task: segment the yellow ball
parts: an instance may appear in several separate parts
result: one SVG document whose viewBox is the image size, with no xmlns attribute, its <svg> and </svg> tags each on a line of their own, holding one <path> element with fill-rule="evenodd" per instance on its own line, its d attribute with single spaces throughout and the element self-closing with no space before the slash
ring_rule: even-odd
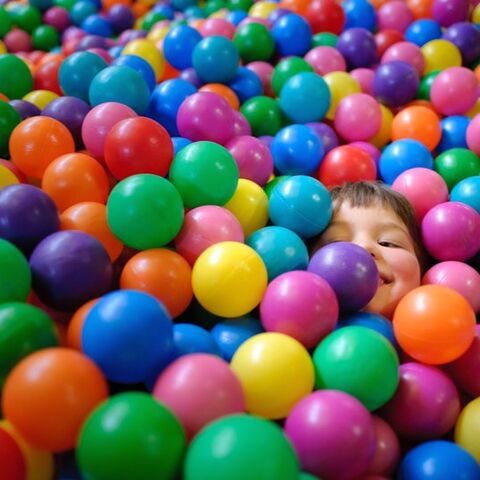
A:
<svg viewBox="0 0 480 480">
<path fill-rule="evenodd" d="M 270 1 L 260 1 L 252 5 L 248 12 L 248 17 L 253 17 L 267 19 L 271 12 L 272 12 L 278 8 L 278 3 Z"/>
<path fill-rule="evenodd" d="M 7 186 L 20 183 L 18 179 L 14 173 L 8 168 L 5 166 L 0 164 L 0 189 Z"/>
<path fill-rule="evenodd" d="M 331 98 L 330 107 L 326 115 L 327 119 L 333 120 L 338 105 L 343 98 L 351 94 L 361 92 L 361 88 L 359 82 L 346 72 L 338 71 L 331 72 L 323 76 L 323 78 L 327 84 L 331 94 Z"/>
<path fill-rule="evenodd" d="M 472 454 L 479 463 L 480 461 L 480 396 L 466 405 L 461 412 L 457 420 L 455 428 L 455 442 Z"/>
<path fill-rule="evenodd" d="M 469 111 L 465 113 L 465 117 L 466 116 L 471 119 L 477 115 L 480 114 L 480 99 L 477 99 L 476 103 L 475 104 Z"/>
<path fill-rule="evenodd" d="M 241 382 L 246 400 L 246 409 L 249 413 L 270 419 L 278 419 L 285 418 L 296 403 L 312 391 L 314 383 L 314 367 L 308 351 L 296 340 L 284 334 L 270 332 L 253 336 L 241 345 L 232 358 L 231 367 Z"/>
<path fill-rule="evenodd" d="M 380 104 L 380 107 L 382 115 L 381 125 L 380 129 L 374 137 L 372 137 L 369 141 L 378 148 L 384 147 L 391 139 L 391 133 L 393 120 L 394 116 L 390 109 L 382 104 Z"/>
<path fill-rule="evenodd" d="M 4 43 L 5 42 L 0 41 L 0 54 L 2 54 L 7 53 L 7 49 Z"/>
<path fill-rule="evenodd" d="M 52 101 L 60 97 L 56 93 L 46 90 L 35 90 L 30 92 L 23 97 L 23 100 L 27 101 L 37 106 L 41 111 Z"/>
<path fill-rule="evenodd" d="M 147 36 L 147 39 L 152 42 L 157 43 L 159 41 L 163 40 L 169 31 L 169 27 L 167 26 L 164 26 L 160 27 L 156 27 L 151 30 Z"/>
<path fill-rule="evenodd" d="M 252 181 L 247 179 L 239 179 L 236 191 L 233 196 L 224 207 L 234 214 L 242 226 L 245 238 L 249 236 L 257 230 L 264 227 L 268 221 L 268 198 L 265 192 L 259 185 Z"/>
<path fill-rule="evenodd" d="M 425 59 L 425 66 L 423 76 L 437 70 L 443 70 L 450 67 L 458 67 L 462 65 L 462 59 L 460 51 L 457 46 L 447 40 L 441 39 L 437 39 L 428 42 L 421 47 L 421 51 Z"/>
<path fill-rule="evenodd" d="M 136 39 L 128 43 L 122 51 L 122 55 L 136 55 L 147 61 L 152 67 L 155 73 L 156 79 L 160 79 L 163 74 L 165 67 L 165 62 L 161 53 L 151 41 L 144 39 Z"/>
<path fill-rule="evenodd" d="M 236 242 L 220 242 L 206 249 L 198 258 L 194 265 L 192 272 L 192 287 L 196 298 L 205 309 L 218 316 L 229 318 L 238 317 L 248 313 L 260 303 L 267 285 L 267 270 L 260 256 L 251 248 L 244 244 Z"/>
<path fill-rule="evenodd" d="M 480 24 L 480 3 L 478 4 L 477 4 L 472 13 L 471 20 L 471 22 L 476 24 Z"/>
<path fill-rule="evenodd" d="M 210 14 L 208 18 L 225 18 L 229 11 L 228 9 L 222 8 L 211 14 Z"/>
</svg>

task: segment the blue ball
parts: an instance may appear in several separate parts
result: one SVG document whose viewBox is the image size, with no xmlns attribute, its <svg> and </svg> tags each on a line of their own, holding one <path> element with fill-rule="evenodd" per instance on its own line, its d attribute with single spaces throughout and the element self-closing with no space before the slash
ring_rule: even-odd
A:
<svg viewBox="0 0 480 480">
<path fill-rule="evenodd" d="M 234 79 L 238 70 L 240 59 L 238 51 L 232 41 L 225 37 L 221 36 L 212 36 L 203 39 L 197 43 L 193 50 L 192 59 L 192 65 L 201 80 L 207 83 L 226 83 Z"/>
<path fill-rule="evenodd" d="M 158 372 L 172 360 L 174 352 L 173 331 L 173 326 L 168 312 L 161 302 L 154 297 L 146 293 L 133 290 L 118 290 L 103 296 L 93 307 L 86 317 L 82 332 L 81 340 L 84 353 L 94 361 L 102 371 L 108 380 L 123 383 L 135 383 L 142 382 L 149 378 L 152 372 Z"/>
<path fill-rule="evenodd" d="M 311 238 L 321 233 L 328 225 L 331 219 L 333 210 L 331 197 L 328 191 L 322 183 L 310 176 L 296 175 L 284 180 L 275 186 L 271 193 L 269 205 L 269 215 L 273 225 L 285 227 L 293 231 L 302 238 Z"/>
<path fill-rule="evenodd" d="M 192 141 L 188 139 L 183 137 L 176 136 L 171 138 L 174 150 L 174 155 L 175 155 L 182 149 L 188 145 L 192 143 Z"/>
<path fill-rule="evenodd" d="M 109 21 L 103 17 L 97 14 L 93 14 L 95 15 L 90 15 L 81 22 L 81 28 L 86 32 L 90 34 L 105 37 L 112 37 L 113 33 L 112 27 Z"/>
<path fill-rule="evenodd" d="M 440 153 L 453 148 L 468 148 L 466 140 L 466 131 L 471 120 L 465 116 L 457 115 L 443 118 L 440 123 L 442 132 L 441 140 L 435 150 Z"/>
<path fill-rule="evenodd" d="M 170 30 L 166 35 L 163 42 L 163 52 L 166 60 L 176 69 L 183 70 L 192 66 L 192 56 L 195 46 L 201 41 L 202 37 L 200 33 L 195 29 L 187 25 L 178 25 Z"/>
<path fill-rule="evenodd" d="M 287 228 L 276 226 L 267 226 L 256 231 L 246 239 L 246 243 L 257 252 L 263 261 L 267 270 L 269 282 L 278 276 L 284 273 L 295 270 L 306 270 L 308 265 L 309 257 L 307 247 L 300 237 L 295 233 Z"/>
<path fill-rule="evenodd" d="M 241 21 L 248 17 L 248 13 L 242 10 L 233 10 L 235 11 L 230 11 L 224 18 L 235 26 L 239 25 Z"/>
<path fill-rule="evenodd" d="M 163 15 L 166 19 L 170 20 L 174 20 L 175 14 L 175 10 L 171 6 L 164 4 L 158 4 L 153 7 L 151 11 Z"/>
<path fill-rule="evenodd" d="M 371 3 L 366 0 L 348 0 L 342 3 L 342 6 L 345 13 L 345 23 L 344 30 L 357 27 L 366 29 L 372 32 L 375 31 L 377 24 L 377 15 L 375 9 Z"/>
<path fill-rule="evenodd" d="M 124 104 L 133 109 L 137 114 L 142 115 L 146 110 L 148 106 L 150 98 L 150 93 L 147 84 L 141 75 L 136 71 L 131 68 L 124 66 L 109 66 L 97 74 L 91 82 L 89 90 L 89 99 L 92 107 L 107 102 L 116 102 Z"/>
<path fill-rule="evenodd" d="M 221 356 L 220 350 L 215 340 L 210 332 L 199 326 L 187 323 L 174 324 L 173 330 L 174 340 L 174 352 L 175 358 L 192 353 L 206 353 Z"/>
<path fill-rule="evenodd" d="M 272 29 L 272 35 L 275 41 L 277 51 L 282 57 L 291 56 L 303 56 L 312 46 L 312 31 L 308 22 L 302 16 L 292 13 L 281 17 L 274 25 Z"/>
<path fill-rule="evenodd" d="M 229 88 L 231 88 L 237 96 L 241 104 L 253 97 L 263 95 L 263 86 L 261 80 L 255 72 L 245 67 L 239 67 L 236 76 L 228 84 Z"/>
<path fill-rule="evenodd" d="M 186 19 L 200 19 L 208 17 L 204 9 L 196 5 L 193 5 L 186 8 L 183 13 Z"/>
<path fill-rule="evenodd" d="M 195 7 L 197 4 L 197 0 L 172 0 L 171 3 L 172 7 L 176 10 L 183 11 L 190 7 Z"/>
<path fill-rule="evenodd" d="M 93 53 L 84 51 L 75 53 L 67 57 L 62 63 L 59 70 L 58 77 L 61 88 L 65 95 L 77 97 L 89 103 L 89 89 L 92 82 L 96 75 L 108 66 L 104 59 Z"/>
<path fill-rule="evenodd" d="M 275 168 L 282 175 L 307 175 L 311 174 L 317 170 L 324 155 L 324 148 L 320 138 L 310 127 L 295 124 L 282 128 L 275 136 L 270 146 Z"/>
<path fill-rule="evenodd" d="M 382 180 L 388 184 L 392 184 L 397 177 L 403 172 L 409 169 L 420 167 L 430 169 L 434 167 L 433 158 L 430 152 L 421 142 L 411 139 L 401 139 L 389 144 L 382 152 L 379 162 L 379 169 Z"/>
<path fill-rule="evenodd" d="M 71 21 L 76 25 L 79 26 L 81 25 L 83 21 L 91 15 L 95 14 L 98 10 L 95 4 L 87 0 L 84 0 L 75 2 L 69 13 Z"/>
<path fill-rule="evenodd" d="M 131 68 L 140 74 L 145 81 L 151 93 L 155 87 L 156 83 L 156 78 L 155 73 L 151 65 L 147 61 L 140 57 L 136 55 L 122 55 L 115 59 L 111 64 L 113 66 L 125 66 Z"/>
<path fill-rule="evenodd" d="M 420 19 L 411 23 L 406 30 L 404 36 L 406 41 L 413 43 L 421 47 L 429 41 L 442 38 L 442 31 L 441 27 L 439 23 L 433 20 L 429 19 Z"/>
<path fill-rule="evenodd" d="M 454 443 L 443 440 L 436 440 L 423 443 L 409 451 L 404 457 L 399 469 L 399 480 L 438 480 L 451 479 L 476 480 L 480 478 L 480 467 L 473 456 L 460 446 Z"/>
<path fill-rule="evenodd" d="M 259 321 L 249 317 L 241 317 L 243 318 L 230 319 L 216 324 L 211 331 L 211 333 L 219 348 L 223 357 L 226 361 L 230 362 L 240 345 L 253 336 L 263 332 L 264 331 Z"/>
<path fill-rule="evenodd" d="M 171 136 L 179 136 L 176 120 L 177 113 L 181 105 L 186 98 L 197 91 L 195 87 L 189 82 L 179 79 L 171 79 L 160 83 L 154 90 L 151 96 L 146 115 L 164 126 Z"/>
<path fill-rule="evenodd" d="M 288 80 L 281 89 L 280 96 L 280 106 L 284 114 L 295 123 L 300 123 L 315 122 L 324 118 L 330 106 L 331 98 L 331 93 L 326 83 L 320 75 L 312 72 L 303 72 L 295 75 Z"/>
<path fill-rule="evenodd" d="M 123 52 L 124 46 L 122 45 L 117 45 L 113 47 L 111 47 L 108 51 L 109 55 L 114 59 L 116 59 L 121 56 L 122 50 Z"/>
<path fill-rule="evenodd" d="M 450 201 L 461 202 L 468 205 L 474 209 L 480 214 L 480 176 L 473 176 L 464 179 L 455 185 L 451 192 L 450 197 Z"/>
</svg>

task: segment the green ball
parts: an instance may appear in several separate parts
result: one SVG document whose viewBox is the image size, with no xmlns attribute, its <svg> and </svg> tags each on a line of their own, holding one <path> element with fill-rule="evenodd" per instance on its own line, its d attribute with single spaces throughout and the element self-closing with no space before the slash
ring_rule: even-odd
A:
<svg viewBox="0 0 480 480">
<path fill-rule="evenodd" d="M 147 393 L 139 392 L 127 392 L 113 396 L 94 410 L 87 419 L 80 432 L 77 450 L 77 458 L 82 477 L 91 480 L 164 480 L 177 478 L 185 448 L 186 440 L 185 434 L 180 423 L 170 410 Z"/>
<path fill-rule="evenodd" d="M 153 26 L 158 22 L 167 18 L 163 14 L 152 10 L 146 14 L 143 18 L 142 25 L 142 29 L 148 31 L 150 31 Z"/>
<path fill-rule="evenodd" d="M 20 250 L 13 244 L 3 239 L 0 239 L 0 304 L 8 302 L 25 302 L 29 293 L 31 286 L 31 273 L 28 262 Z"/>
<path fill-rule="evenodd" d="M 60 36 L 58 32 L 54 27 L 47 25 L 41 25 L 35 29 L 32 35 L 32 41 L 33 45 L 36 50 L 49 51 L 53 48 L 60 44 Z"/>
<path fill-rule="evenodd" d="M 319 46 L 330 46 L 335 48 L 337 44 L 338 40 L 338 36 L 335 34 L 328 32 L 322 32 L 314 35 L 312 41 L 312 48 Z"/>
<path fill-rule="evenodd" d="M 306 472 L 301 472 L 299 478 L 299 480 L 317 480 L 320 478 Z"/>
<path fill-rule="evenodd" d="M 304 72 L 315 72 L 312 66 L 302 58 L 294 56 L 292 56 L 280 61 L 273 70 L 271 82 L 272 83 L 272 87 L 276 95 L 279 96 L 284 85 L 290 78 L 299 73 Z"/>
<path fill-rule="evenodd" d="M 204 10 L 207 16 L 207 17 L 216 12 L 224 8 L 226 8 L 226 4 L 225 0 L 208 0 L 204 6 Z"/>
<path fill-rule="evenodd" d="M 11 134 L 13 130 L 22 120 L 21 116 L 18 113 L 11 105 L 3 101 L 0 101 L 0 156 L 9 156 L 9 139 Z"/>
<path fill-rule="evenodd" d="M 264 188 L 264 190 L 268 197 L 269 198 L 274 187 L 283 181 L 291 177 L 291 175 L 281 175 L 283 176 L 278 176 L 273 179 L 266 184 Z"/>
<path fill-rule="evenodd" d="M 441 72 L 440 70 L 436 70 L 431 72 L 423 77 L 421 79 L 417 93 L 417 98 L 420 99 L 430 101 L 430 92 L 432 84 L 435 79 Z"/>
<path fill-rule="evenodd" d="M 33 79 L 30 70 L 23 60 L 21 60 L 18 56 L 11 54 L 2 54 L 0 57 L 0 92 L 7 96 L 10 99 L 19 99 L 21 98 L 33 90 Z"/>
<path fill-rule="evenodd" d="M 468 149 L 462 148 L 455 148 L 444 151 L 436 158 L 434 165 L 435 169 L 445 181 L 450 191 L 454 186 L 463 179 L 480 174 L 480 159 L 475 153 Z"/>
<path fill-rule="evenodd" d="M 397 388 L 399 381 L 399 360 L 395 350 L 388 340 L 376 331 L 365 327 L 351 326 L 338 329 L 327 336 L 317 347 L 313 355 L 313 359 L 316 375 L 316 389 L 331 389 L 343 391 L 357 398 L 368 410 L 373 411 L 382 406 L 391 399 Z"/>
<path fill-rule="evenodd" d="M 172 241 L 178 233 L 182 225 L 184 212 L 181 196 L 173 185 L 169 181 L 162 177 L 150 174 L 139 174 L 127 178 L 118 183 L 110 193 L 107 203 L 107 220 L 110 227 L 115 236 L 128 246 L 140 250 L 162 247 Z"/>
<path fill-rule="evenodd" d="M 14 12 L 14 23 L 21 29 L 31 34 L 35 29 L 42 24 L 42 16 L 40 11 L 35 7 L 31 5 L 24 5 Z"/>
<path fill-rule="evenodd" d="M 253 1 L 251 0 L 227 0 L 227 6 L 228 10 L 232 11 L 239 10 L 243 11 L 248 12 L 252 5 L 253 5 Z"/>
<path fill-rule="evenodd" d="M 241 57 L 244 62 L 263 61 L 269 60 L 273 53 L 275 48 L 275 44 L 273 38 L 269 29 L 263 25 L 258 23 L 250 23 L 241 26 L 237 29 L 233 39 L 233 42 L 239 52 Z"/>
<path fill-rule="evenodd" d="M 54 0 L 53 3 L 56 6 L 61 7 L 69 11 L 72 9 L 75 4 L 77 0 Z"/>
<path fill-rule="evenodd" d="M 241 107 L 240 110 L 248 122 L 252 130 L 252 135 L 257 136 L 269 135 L 273 136 L 282 128 L 283 124 L 282 112 L 278 103 L 275 99 L 265 96 L 256 96 L 244 102 Z"/>
<path fill-rule="evenodd" d="M 52 319 L 42 310 L 32 305 L 24 303 L 4 303 L 0 305 L 0 390 L 2 389 L 6 377 L 12 368 L 22 359 L 31 353 L 44 348 L 58 346 L 59 342 L 57 333 Z"/>
<path fill-rule="evenodd" d="M 178 152 L 171 165 L 169 173 L 169 179 L 180 193 L 187 208 L 193 208 L 204 205 L 214 205 L 223 206 L 231 199 L 236 190 L 239 177 L 239 170 L 233 157 L 227 149 L 215 143 L 206 141 L 200 141 L 189 144 Z"/>
<path fill-rule="evenodd" d="M 12 21 L 9 14 L 8 13 L 3 7 L 0 7 L 0 38 L 2 38 L 11 30 L 12 26 Z"/>
<path fill-rule="evenodd" d="M 249 415 L 234 415 L 224 417 L 209 424 L 194 438 L 187 453 L 184 468 L 184 480 L 243 480 L 247 479 L 264 480 L 298 480 L 299 474 L 298 460 L 292 447 L 280 428 L 273 422 Z"/>
</svg>

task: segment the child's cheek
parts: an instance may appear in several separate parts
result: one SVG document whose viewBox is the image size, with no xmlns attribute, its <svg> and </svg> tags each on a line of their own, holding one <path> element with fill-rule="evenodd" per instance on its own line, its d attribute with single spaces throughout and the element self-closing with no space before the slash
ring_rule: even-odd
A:
<svg viewBox="0 0 480 480">
<path fill-rule="evenodd" d="M 421 276 L 419 263 L 415 255 L 405 250 L 397 249 L 391 253 L 390 265 L 397 281 L 402 288 L 402 296 L 420 285 Z"/>
</svg>

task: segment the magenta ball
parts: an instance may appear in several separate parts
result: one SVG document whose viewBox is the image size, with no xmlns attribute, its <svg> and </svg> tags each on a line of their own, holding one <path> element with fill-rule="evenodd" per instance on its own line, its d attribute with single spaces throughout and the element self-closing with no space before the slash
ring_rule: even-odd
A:
<svg viewBox="0 0 480 480">
<path fill-rule="evenodd" d="M 223 416 L 243 412 L 245 407 L 244 395 L 241 384 L 227 362 L 216 356 L 208 354 L 188 354 L 171 363 L 161 374 L 154 385 L 153 396 L 171 410 L 183 425 L 187 436 L 187 440 L 191 440 L 196 433 L 207 424 Z"/>
<path fill-rule="evenodd" d="M 480 114 L 477 114 L 470 122 L 467 128 L 466 137 L 466 141 L 469 149 L 476 153 L 480 157 Z"/>
<path fill-rule="evenodd" d="M 70 20 L 69 13 L 65 8 L 55 6 L 50 8 L 44 13 L 43 18 L 44 23 L 48 25 L 52 26 L 58 30 L 58 31 L 62 32 L 71 24 Z"/>
<path fill-rule="evenodd" d="M 435 171 L 428 169 L 419 167 L 406 170 L 397 177 L 392 185 L 392 189 L 402 194 L 409 200 L 415 211 L 417 223 L 420 225 L 427 212 L 435 206 L 448 200 L 449 194 L 447 185 L 443 178 Z"/>
<path fill-rule="evenodd" d="M 225 145 L 234 135 L 232 108 L 226 99 L 219 95 L 211 92 L 198 92 L 184 99 L 179 109 L 177 115 L 177 125 L 180 135 L 193 141 L 210 141 Z"/>
<path fill-rule="evenodd" d="M 338 319 L 339 310 L 338 303 L 335 293 L 326 281 L 314 273 L 303 271 L 291 271 L 278 276 L 269 283 L 260 306 L 260 316 L 262 324 L 266 331 L 284 333 L 296 339 L 308 349 L 316 347 L 321 340 L 333 330 Z"/>
<path fill-rule="evenodd" d="M 456 23 L 466 21 L 468 18 L 470 4 L 469 0 L 433 0 L 432 7 L 432 18 L 436 21 L 443 27 L 448 27 Z"/>
<path fill-rule="evenodd" d="M 452 261 L 437 263 L 425 273 L 422 280 L 422 284 L 433 284 L 446 286 L 456 291 L 465 297 L 476 313 L 480 313 L 480 274 L 472 267 L 462 262 Z"/>
<path fill-rule="evenodd" d="M 372 419 L 374 427 L 376 442 L 376 446 L 374 456 L 368 468 L 368 473 L 371 475 L 383 475 L 390 478 L 392 478 L 400 457 L 400 446 L 398 438 L 391 426 L 381 418 L 376 415 L 372 415 Z"/>
<path fill-rule="evenodd" d="M 336 109 L 334 122 L 336 130 L 346 141 L 353 141 L 366 140 L 372 137 L 379 131 L 382 120 L 382 115 L 379 103 L 372 96 L 362 93 L 354 93 L 342 99 Z"/>
<path fill-rule="evenodd" d="M 477 100 L 479 93 L 479 88 L 478 79 L 472 71 L 464 67 L 452 67 L 444 70 L 435 78 L 431 86 L 430 95 L 431 100 L 436 110 L 440 113 L 447 116 L 464 114 L 474 106 Z"/>
<path fill-rule="evenodd" d="M 234 137 L 245 136 L 251 136 L 252 134 L 251 127 L 243 114 L 239 110 L 232 109 L 233 121 L 233 125 Z"/>
<path fill-rule="evenodd" d="M 349 480 L 357 479 L 365 473 L 373 457 L 376 445 L 374 428 L 370 413 L 357 399 L 344 392 L 331 390 L 319 390 L 305 397 L 294 406 L 286 420 L 284 429 L 287 436 L 292 443 L 297 453 L 302 469 L 326 480 L 340 479 Z"/>
<path fill-rule="evenodd" d="M 460 401 L 458 392 L 452 380 L 439 368 L 412 362 L 400 365 L 400 382 L 396 392 L 390 401 L 378 412 L 390 425 L 402 439 L 420 441 L 441 437 L 451 430 L 455 423 L 460 411 Z"/>
<path fill-rule="evenodd" d="M 356 80 L 357 80 L 360 86 L 362 92 L 366 94 L 372 95 L 373 89 L 373 82 L 375 75 L 374 70 L 366 68 L 358 68 L 350 71 L 350 75 Z"/>
<path fill-rule="evenodd" d="M 262 83 L 263 89 L 265 95 L 275 97 L 271 84 L 271 78 L 273 73 L 274 67 L 267 62 L 263 61 L 255 61 L 246 65 L 246 67 L 256 73 L 260 79 Z"/>
<path fill-rule="evenodd" d="M 13 53 L 23 52 L 27 52 L 31 51 L 32 47 L 31 37 L 26 31 L 18 29 L 12 29 L 4 36 L 3 41 L 8 52 Z"/>
<path fill-rule="evenodd" d="M 378 27 L 379 30 L 395 30 L 404 33 L 407 28 L 414 19 L 413 14 L 406 3 L 401 0 L 394 0 L 383 4 L 377 11 Z"/>
<path fill-rule="evenodd" d="M 389 47 L 384 53 L 381 59 L 381 63 L 384 63 L 392 61 L 402 61 L 410 64 L 416 69 L 420 77 L 423 75 L 425 64 L 425 59 L 419 46 L 410 42 L 398 42 Z"/>
<path fill-rule="evenodd" d="M 239 170 L 240 178 L 248 179 L 262 186 L 266 184 L 273 172 L 273 159 L 269 148 L 260 140 L 254 137 L 245 135 L 234 138 L 225 145 L 234 158 Z"/>
<path fill-rule="evenodd" d="M 445 202 L 434 207 L 424 216 L 421 226 L 421 230 L 423 243 L 429 254 L 436 259 L 442 261 L 464 261 L 473 257 L 480 249 L 480 215 L 472 208 L 460 202 Z"/>
<path fill-rule="evenodd" d="M 319 46 L 312 49 L 305 55 L 304 59 L 313 67 L 315 72 L 320 75 L 324 75 L 331 72 L 338 71 L 346 71 L 347 68 L 345 60 L 340 52 L 334 48 L 329 46 Z"/>
<path fill-rule="evenodd" d="M 234 35 L 235 31 L 235 26 L 227 20 L 223 18 L 207 18 L 203 23 L 200 28 L 200 32 L 203 37 L 216 36 L 223 36 L 227 38 L 232 39 Z"/>
<path fill-rule="evenodd" d="M 235 216 L 229 211 L 222 207 L 210 205 L 195 208 L 186 213 L 181 231 L 175 239 L 175 243 L 176 251 L 180 254 L 192 265 L 203 251 L 212 245 L 219 242 L 228 241 L 244 242 L 244 235 L 241 225 Z"/>
</svg>

